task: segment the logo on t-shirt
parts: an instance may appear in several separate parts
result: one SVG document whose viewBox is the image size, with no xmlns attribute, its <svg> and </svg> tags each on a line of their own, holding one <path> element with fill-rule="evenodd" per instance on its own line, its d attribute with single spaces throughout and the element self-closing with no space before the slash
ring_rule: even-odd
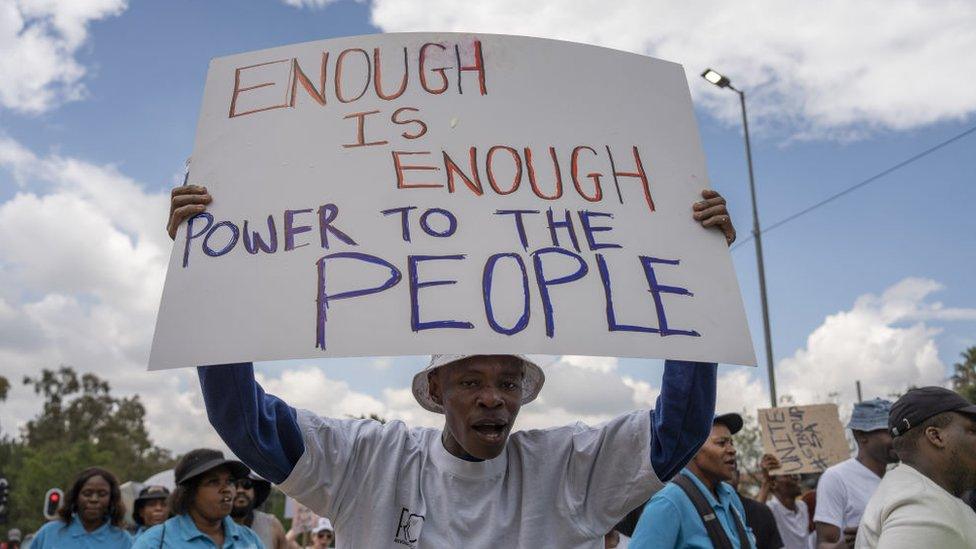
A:
<svg viewBox="0 0 976 549">
<path fill-rule="evenodd" d="M 395 536 L 393 542 L 412 548 L 416 547 L 416 542 L 418 541 L 425 517 L 421 515 L 410 513 L 409 509 L 404 507 L 401 511 Z"/>
</svg>

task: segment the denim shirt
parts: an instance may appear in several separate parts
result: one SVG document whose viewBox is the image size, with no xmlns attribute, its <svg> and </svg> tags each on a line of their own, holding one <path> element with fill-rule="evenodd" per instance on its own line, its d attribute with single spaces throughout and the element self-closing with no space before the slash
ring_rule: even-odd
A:
<svg viewBox="0 0 976 549">
<path fill-rule="evenodd" d="M 199 530 L 191 517 L 187 513 L 170 518 L 162 524 L 154 526 L 138 537 L 133 548 L 138 549 L 181 548 L 212 548 L 217 547 L 211 538 Z M 228 516 L 223 519 L 223 524 L 225 539 L 222 549 L 264 549 L 264 545 L 253 531 L 246 527 L 237 524 Z"/>
<path fill-rule="evenodd" d="M 644 508 L 628 547 L 635 549 L 658 548 L 713 548 L 701 517 L 691 501 L 680 487 L 672 482 L 653 496 Z M 734 548 L 741 549 L 732 513 L 736 513 L 749 538 L 749 549 L 755 549 L 755 537 L 746 523 L 744 509 L 733 488 L 725 482 L 719 482 L 716 488 L 717 499 L 701 480 L 686 468 L 679 473 L 690 478 L 709 503 Z"/>
<path fill-rule="evenodd" d="M 59 520 L 49 522 L 40 528 L 30 545 L 34 549 L 82 549 L 110 547 L 124 549 L 130 548 L 133 542 L 132 537 L 125 531 L 112 525 L 107 520 L 102 526 L 91 532 L 86 531 L 77 515 L 73 515 L 71 522 L 67 525 Z"/>
</svg>

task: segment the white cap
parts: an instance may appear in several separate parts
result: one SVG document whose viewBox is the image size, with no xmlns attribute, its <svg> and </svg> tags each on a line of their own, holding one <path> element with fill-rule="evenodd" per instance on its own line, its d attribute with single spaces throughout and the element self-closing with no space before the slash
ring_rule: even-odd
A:
<svg viewBox="0 0 976 549">
<path fill-rule="evenodd" d="M 313 534 L 317 534 L 322 531 L 326 530 L 334 532 L 334 529 L 331 522 L 328 518 L 320 517 L 312 531 Z"/>
<path fill-rule="evenodd" d="M 418 403 L 426 410 L 437 413 L 445 413 L 441 405 L 434 402 L 429 392 L 428 374 L 435 369 L 446 366 L 467 358 L 475 356 L 487 356 L 485 355 L 446 354 L 442 355 L 432 355 L 429 365 L 423 370 L 414 376 L 412 384 L 412 391 Z M 527 404 L 536 398 L 545 382 L 545 375 L 540 367 L 523 355 L 506 355 L 515 357 L 521 361 L 524 367 L 522 405 Z"/>
</svg>

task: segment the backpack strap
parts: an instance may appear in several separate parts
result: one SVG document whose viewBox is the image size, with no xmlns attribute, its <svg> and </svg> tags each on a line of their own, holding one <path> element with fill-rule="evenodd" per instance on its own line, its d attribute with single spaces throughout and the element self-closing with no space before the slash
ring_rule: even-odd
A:
<svg viewBox="0 0 976 549">
<path fill-rule="evenodd" d="M 694 506 L 702 521 L 709 538 L 716 549 L 734 549 L 722 525 L 708 501 L 691 479 L 680 472 L 673 477 L 672 482 L 682 489 Z M 749 548 L 748 543 L 741 548 Z"/>
<path fill-rule="evenodd" d="M 739 542 L 739 547 L 742 549 L 747 549 L 752 547 L 751 543 L 745 529 L 744 523 L 735 507 L 730 507 L 732 516 Z"/>
</svg>

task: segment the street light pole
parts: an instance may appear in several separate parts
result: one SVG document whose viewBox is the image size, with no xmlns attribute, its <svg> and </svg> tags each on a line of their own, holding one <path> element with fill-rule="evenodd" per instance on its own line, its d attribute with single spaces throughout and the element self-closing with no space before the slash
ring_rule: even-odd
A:
<svg viewBox="0 0 976 549">
<path fill-rule="evenodd" d="M 767 370 L 772 408 L 777 406 L 777 396 L 775 382 L 774 364 L 769 316 L 761 233 L 757 207 L 750 139 L 748 125 L 745 96 L 744 92 L 733 87 L 729 79 L 710 69 L 706 69 L 701 76 L 711 83 L 719 87 L 726 87 L 736 92 L 739 96 L 740 100 L 745 140 L 745 145 L 748 169 L 753 218 L 753 228 L 752 233 L 755 244 L 757 261 L 766 354 Z"/>
<path fill-rule="evenodd" d="M 777 407 L 777 398 L 775 382 L 773 352 L 772 347 L 764 264 L 760 226 L 758 216 L 751 148 L 747 117 L 746 105 L 744 92 L 737 89 L 731 88 L 738 93 L 740 99 L 745 140 L 745 144 L 750 186 L 753 216 L 753 229 L 752 233 L 755 244 L 757 261 L 765 342 L 766 356 L 771 402 L 772 407 Z"/>
</svg>

